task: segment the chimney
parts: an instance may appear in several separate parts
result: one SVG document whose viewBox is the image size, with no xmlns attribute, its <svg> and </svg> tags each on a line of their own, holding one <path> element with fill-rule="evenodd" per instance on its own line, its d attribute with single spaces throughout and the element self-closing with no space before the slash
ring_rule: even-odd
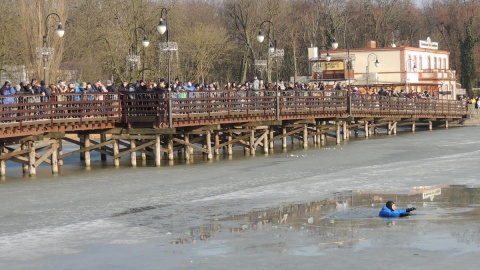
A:
<svg viewBox="0 0 480 270">
<path fill-rule="evenodd" d="M 371 41 L 367 41 L 367 49 L 375 49 L 376 47 L 376 41 L 370 40 Z"/>
</svg>

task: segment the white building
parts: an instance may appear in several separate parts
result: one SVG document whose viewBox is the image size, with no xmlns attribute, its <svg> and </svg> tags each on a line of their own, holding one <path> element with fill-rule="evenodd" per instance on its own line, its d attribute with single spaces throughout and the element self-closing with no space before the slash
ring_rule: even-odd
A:
<svg viewBox="0 0 480 270">
<path fill-rule="evenodd" d="M 312 75 L 311 79 L 315 81 L 323 81 L 331 84 L 335 81 L 341 81 L 347 85 L 356 86 L 363 89 L 372 88 L 382 88 L 394 91 L 404 90 L 408 92 L 427 92 L 440 98 L 449 99 L 456 99 L 456 71 L 450 69 L 449 60 L 450 52 L 438 50 L 438 43 L 432 42 L 427 37 L 427 41 L 419 41 L 419 47 L 398 47 L 376 48 L 376 41 L 370 41 L 364 49 L 339 50 L 329 51 L 329 58 L 325 52 L 321 52 L 320 57 L 310 57 Z M 351 70 L 348 70 L 348 58 L 351 62 Z"/>
</svg>

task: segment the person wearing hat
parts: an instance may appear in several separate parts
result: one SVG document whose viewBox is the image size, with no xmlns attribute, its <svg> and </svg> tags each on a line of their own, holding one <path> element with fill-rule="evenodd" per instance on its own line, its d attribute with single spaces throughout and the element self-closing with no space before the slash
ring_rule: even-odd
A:
<svg viewBox="0 0 480 270">
<path fill-rule="evenodd" d="M 83 82 L 81 83 L 79 88 L 80 88 L 82 92 L 85 92 L 87 87 L 87 83 L 85 82 Z"/>
<path fill-rule="evenodd" d="M 20 95 L 24 94 L 25 93 L 22 86 L 20 85 L 16 85 L 15 88 L 16 92 L 15 90 L 15 94 Z"/>
<path fill-rule="evenodd" d="M 106 88 L 108 92 L 116 92 L 117 90 L 116 91 L 115 87 L 110 80 L 107 80 L 106 82 L 107 88 Z"/>
<path fill-rule="evenodd" d="M 415 207 L 407 208 L 397 209 L 394 202 L 392 201 L 387 201 L 386 205 L 382 208 L 378 215 L 381 217 L 402 217 L 407 216 L 411 213 L 409 212 L 416 210 L 416 208 Z"/>
<path fill-rule="evenodd" d="M 260 90 L 260 82 L 257 76 L 254 76 L 252 83 L 252 88 L 255 92 L 256 91 Z"/>
<path fill-rule="evenodd" d="M 8 81 L 5 81 L 4 85 L 0 88 L 0 94 L 3 95 L 9 95 L 10 93 L 11 85 L 10 81 L 6 80 Z"/>
</svg>

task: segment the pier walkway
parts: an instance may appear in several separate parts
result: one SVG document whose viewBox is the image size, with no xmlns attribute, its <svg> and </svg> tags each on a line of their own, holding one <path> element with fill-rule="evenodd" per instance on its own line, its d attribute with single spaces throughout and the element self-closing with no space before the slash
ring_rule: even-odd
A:
<svg viewBox="0 0 480 270">
<path fill-rule="evenodd" d="M 173 161 L 175 152 L 188 160 L 195 150 L 203 153 L 209 159 L 223 151 L 231 156 L 234 145 L 240 145 L 253 156 L 259 147 L 266 153 L 273 148 L 275 141 L 281 140 L 283 149 L 287 147 L 287 138 L 297 139 L 307 148 L 310 140 L 319 145 L 328 136 L 336 137 L 337 144 L 355 134 L 367 137 L 383 128 L 387 134 L 396 134 L 398 126 L 409 126 L 413 132 L 418 125 L 424 125 L 431 129 L 439 126 L 448 128 L 449 122 L 461 120 L 467 116 L 467 106 L 464 101 L 433 99 L 415 99 L 385 96 L 356 96 L 343 91 L 253 91 L 214 91 L 172 93 L 171 99 L 158 92 L 138 93 L 134 92 L 122 93 L 56 94 L 49 98 L 37 95 L 1 96 L 0 110 L 0 177 L 6 174 L 6 160 L 21 163 L 24 174 L 32 176 L 36 174 L 36 168 L 43 163 L 51 164 L 53 174 L 58 173 L 65 157 L 79 154 L 86 167 L 90 166 L 90 151 L 99 151 L 104 162 L 110 156 L 114 166 L 120 166 L 120 158 L 130 154 L 132 167 L 137 165 L 137 153 L 144 161 L 149 156 L 155 160 L 155 165 L 160 167 L 162 155 Z M 69 142 L 79 146 L 78 150 L 66 153 L 62 149 L 62 142 Z"/>
</svg>

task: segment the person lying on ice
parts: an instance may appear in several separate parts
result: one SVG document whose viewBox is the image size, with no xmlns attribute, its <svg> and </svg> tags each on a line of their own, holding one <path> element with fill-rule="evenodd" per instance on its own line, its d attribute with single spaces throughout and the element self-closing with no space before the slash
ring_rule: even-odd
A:
<svg viewBox="0 0 480 270">
<path fill-rule="evenodd" d="M 382 217 L 401 217 L 408 216 L 410 212 L 416 210 L 416 208 L 414 207 L 408 208 L 396 209 L 396 207 L 393 201 L 388 201 L 384 207 L 383 207 L 379 213 L 379 216 Z"/>
</svg>

